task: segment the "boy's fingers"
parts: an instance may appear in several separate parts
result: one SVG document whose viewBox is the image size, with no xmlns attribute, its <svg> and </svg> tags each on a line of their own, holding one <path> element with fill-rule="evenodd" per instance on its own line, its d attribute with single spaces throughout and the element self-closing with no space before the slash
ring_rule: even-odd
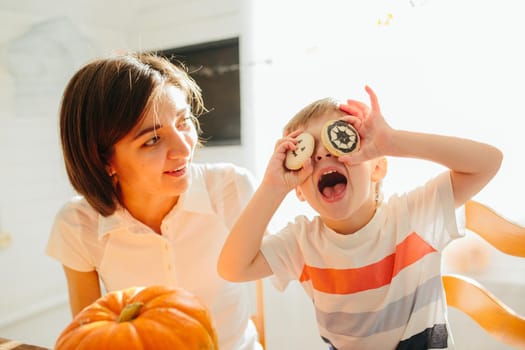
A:
<svg viewBox="0 0 525 350">
<path fill-rule="evenodd" d="M 280 144 L 287 143 L 291 143 L 294 148 L 297 141 L 296 137 L 297 138 L 302 132 L 301 128 L 297 130 L 295 130 L 287 134 L 281 138 L 277 140 L 276 145 L 276 149 Z"/>
<path fill-rule="evenodd" d="M 349 115 L 347 116 L 342 118 L 342 120 L 352 125 L 354 128 L 358 129 L 360 128 L 362 124 L 362 120 L 359 117 L 351 115 Z"/>
<path fill-rule="evenodd" d="M 340 110 L 350 115 L 354 114 L 353 108 L 350 105 L 346 104 L 340 104 L 339 107 Z"/>
<path fill-rule="evenodd" d="M 339 109 L 344 112 L 350 115 L 356 116 L 360 118 L 364 118 L 367 114 L 369 109 L 366 105 L 358 101 L 348 99 L 346 104 L 342 103 L 339 105 Z"/>
<path fill-rule="evenodd" d="M 288 137 L 294 138 L 296 137 L 300 134 L 302 133 L 302 129 L 296 129 L 298 130 L 294 130 L 290 132 L 288 132 L 283 136 Z"/>
<path fill-rule="evenodd" d="M 347 104 L 355 107 L 362 111 L 363 114 L 366 115 L 369 109 L 369 106 L 366 104 L 360 101 L 351 99 L 347 99 Z"/>
<path fill-rule="evenodd" d="M 296 145 L 293 139 L 284 138 L 278 140 L 275 145 L 274 150 L 280 152 L 284 152 L 290 149 L 295 149 L 296 147 Z"/>
<path fill-rule="evenodd" d="M 344 155 L 346 156 L 339 156 L 338 159 L 339 161 L 348 165 L 353 165 L 353 156 L 349 155 Z"/>
<path fill-rule="evenodd" d="M 354 116 L 361 118 L 365 118 L 364 117 L 366 113 L 362 110 L 354 106 L 353 106 L 346 104 L 340 104 L 339 107 L 339 109 L 349 115 Z"/>
<path fill-rule="evenodd" d="M 307 159 L 303 164 L 302 168 L 299 170 L 300 176 L 303 181 L 310 175 L 313 170 L 313 166 L 311 160 L 312 159 Z"/>
<path fill-rule="evenodd" d="M 366 84 L 365 89 L 368 94 L 370 98 L 370 102 L 372 109 L 378 112 L 380 112 L 380 109 L 377 97 L 373 90 L 367 85 Z"/>
</svg>

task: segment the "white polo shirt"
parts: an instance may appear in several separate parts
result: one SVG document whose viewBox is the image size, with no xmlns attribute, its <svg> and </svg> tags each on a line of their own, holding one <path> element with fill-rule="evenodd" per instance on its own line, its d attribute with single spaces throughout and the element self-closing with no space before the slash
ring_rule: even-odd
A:
<svg viewBox="0 0 525 350">
<path fill-rule="evenodd" d="M 217 273 L 217 260 L 224 241 L 241 210 L 246 204 L 254 190 L 253 180 L 248 171 L 230 164 L 194 164 L 190 166 L 191 182 L 189 190 L 181 196 L 176 206 L 166 215 L 161 226 L 161 235 L 155 233 L 148 227 L 135 219 L 124 209 L 117 210 L 112 216 L 104 217 L 97 213 L 83 197 L 75 197 L 62 208 L 57 215 L 51 233 L 46 253 L 69 268 L 80 271 L 97 271 L 107 291 L 118 290 L 133 286 L 158 285 L 182 287 L 196 294 L 209 307 L 217 329 L 221 350 L 236 349 L 258 349 L 256 332 L 250 318 L 253 298 L 248 285 L 224 281 Z"/>
</svg>

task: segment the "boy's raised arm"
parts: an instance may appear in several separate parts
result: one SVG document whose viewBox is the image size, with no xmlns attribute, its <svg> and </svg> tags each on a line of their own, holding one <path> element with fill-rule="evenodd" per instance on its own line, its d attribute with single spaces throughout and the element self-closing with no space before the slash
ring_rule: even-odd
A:
<svg viewBox="0 0 525 350">
<path fill-rule="evenodd" d="M 269 276 L 272 272 L 260 250 L 262 239 L 267 226 L 282 200 L 279 195 L 269 192 L 272 190 L 261 186 L 257 190 L 236 222 L 226 240 L 218 260 L 218 272 L 226 280 L 237 282 L 254 280 Z"/>
<path fill-rule="evenodd" d="M 438 163 L 450 169 L 450 173 L 456 207 L 459 207 L 475 195 L 492 179 L 499 169 L 502 159 L 502 153 L 496 148 L 490 145 L 462 138 L 401 131 L 396 131 L 392 138 L 392 155 L 424 159 Z"/>
<path fill-rule="evenodd" d="M 341 161 L 352 164 L 381 156 L 388 156 L 414 158 L 428 160 L 442 165 L 450 169 L 450 173 L 456 207 L 459 207 L 475 195 L 492 179 L 499 169 L 503 157 L 501 151 L 488 144 L 462 138 L 392 129 L 383 118 L 376 95 L 371 88 L 367 86 L 366 90 L 370 97 L 371 108 L 369 114 L 358 126 L 358 130 L 361 136 L 361 149 L 353 155 L 340 157 Z"/>
<path fill-rule="evenodd" d="M 305 180 L 312 170 L 310 161 L 306 162 L 301 170 L 292 172 L 285 169 L 283 165 L 287 150 L 296 148 L 295 138 L 300 132 L 299 130 L 284 137 L 277 142 L 273 155 L 268 165 L 262 182 L 234 225 L 223 246 L 218 262 L 218 272 L 224 279 L 237 282 L 254 280 L 269 276 L 272 272 L 266 260 L 260 250 L 263 236 L 272 217 L 288 193 Z"/>
</svg>

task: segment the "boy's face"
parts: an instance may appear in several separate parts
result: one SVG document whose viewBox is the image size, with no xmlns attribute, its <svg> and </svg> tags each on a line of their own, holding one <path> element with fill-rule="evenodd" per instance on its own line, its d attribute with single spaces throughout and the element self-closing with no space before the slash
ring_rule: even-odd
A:
<svg viewBox="0 0 525 350">
<path fill-rule="evenodd" d="M 345 114 L 339 111 L 328 111 L 321 116 L 311 119 L 308 124 L 303 126 L 304 131 L 310 133 L 315 138 L 315 147 L 312 157 L 313 171 L 311 176 L 297 188 L 297 193 L 300 199 L 306 200 L 319 214 L 327 224 L 331 227 L 330 222 L 339 223 L 352 219 L 355 223 L 357 219 L 365 216 L 368 220 L 375 209 L 375 185 L 372 181 L 372 175 L 375 162 L 369 161 L 354 165 L 348 165 L 341 162 L 325 148 L 321 140 L 321 132 L 324 125 L 328 120 L 341 119 Z"/>
</svg>

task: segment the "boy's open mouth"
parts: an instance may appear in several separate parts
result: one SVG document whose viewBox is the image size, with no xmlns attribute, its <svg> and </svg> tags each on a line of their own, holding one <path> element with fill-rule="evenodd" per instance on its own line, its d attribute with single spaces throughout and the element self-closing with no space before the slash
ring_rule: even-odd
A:
<svg viewBox="0 0 525 350">
<path fill-rule="evenodd" d="M 343 193 L 346 188 L 347 182 L 347 178 L 342 174 L 334 170 L 332 170 L 325 173 L 319 178 L 318 185 L 318 189 L 324 198 L 329 199 L 334 199 Z"/>
</svg>

